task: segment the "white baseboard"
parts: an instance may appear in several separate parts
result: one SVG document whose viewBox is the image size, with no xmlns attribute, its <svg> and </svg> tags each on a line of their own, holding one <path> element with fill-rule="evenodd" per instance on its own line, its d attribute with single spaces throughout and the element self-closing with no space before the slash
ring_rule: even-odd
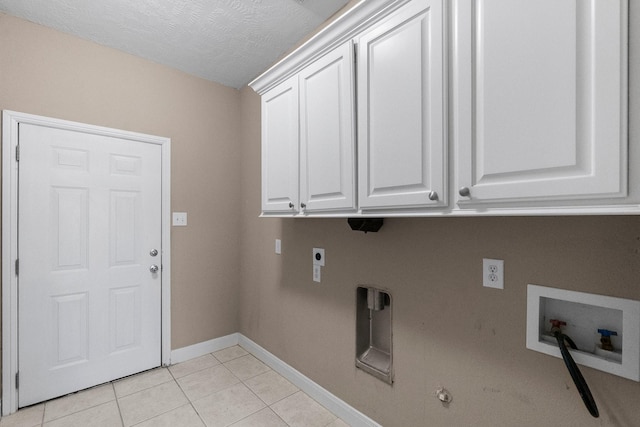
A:
<svg viewBox="0 0 640 427">
<path fill-rule="evenodd" d="M 170 364 L 175 364 L 195 358 L 227 348 L 239 344 L 239 334 L 236 333 L 217 338 L 171 351 L 171 357 Z"/>
<path fill-rule="evenodd" d="M 356 427 L 382 427 L 382 426 L 325 389 L 248 338 L 241 334 L 237 334 L 239 339 L 238 344 L 257 358 L 284 377 L 351 426 Z"/>
<path fill-rule="evenodd" d="M 353 427 L 382 427 L 382 426 L 325 389 L 250 339 L 239 333 L 236 333 L 171 351 L 171 364 L 179 363 L 236 345 L 241 346 L 272 369 L 284 377 L 326 408 Z"/>
</svg>

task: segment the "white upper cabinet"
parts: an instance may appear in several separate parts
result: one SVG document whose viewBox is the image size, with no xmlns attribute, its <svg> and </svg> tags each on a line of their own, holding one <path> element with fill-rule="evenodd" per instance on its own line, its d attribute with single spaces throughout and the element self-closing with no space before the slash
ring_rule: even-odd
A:
<svg viewBox="0 0 640 427">
<path fill-rule="evenodd" d="M 457 205 L 464 208 L 486 203 L 511 204 L 534 202 L 530 206 L 552 206 L 558 201 L 569 206 L 577 200 L 588 199 L 597 204 L 601 198 L 619 198 L 627 195 L 626 74 L 626 0 L 589 0 L 569 1 L 547 0 L 454 0 L 452 4 L 453 29 L 452 94 L 453 131 L 457 157 L 455 166 Z"/>
<path fill-rule="evenodd" d="M 298 77 L 294 76 L 281 83 L 264 94 L 261 101 L 262 113 L 262 211 L 267 212 L 295 212 L 298 206 L 298 141 L 299 125 L 298 102 Z"/>
<path fill-rule="evenodd" d="M 355 210 L 355 153 L 353 43 L 347 42 L 303 69 L 299 74 L 300 110 L 300 208 L 305 212 L 342 209 L 347 210 Z"/>
<path fill-rule="evenodd" d="M 299 73 L 277 85 L 265 93 L 262 98 L 262 211 L 268 214 L 296 214 L 336 210 L 351 211 L 355 210 L 355 152 L 353 44 L 350 40 L 302 69 Z"/>
<path fill-rule="evenodd" d="M 250 84 L 262 97 L 263 118 L 262 155 L 263 214 L 278 216 L 383 216 L 640 214 L 640 147 L 628 143 L 628 0 L 367 0 L 359 3 Z"/>
<path fill-rule="evenodd" d="M 363 34 L 357 41 L 358 115 L 358 134 L 359 206 L 364 209 L 375 208 L 397 208 L 439 206 L 446 205 L 447 195 L 445 119 L 445 99 L 446 89 L 444 52 L 443 9 L 441 0 L 411 2 Z"/>
</svg>

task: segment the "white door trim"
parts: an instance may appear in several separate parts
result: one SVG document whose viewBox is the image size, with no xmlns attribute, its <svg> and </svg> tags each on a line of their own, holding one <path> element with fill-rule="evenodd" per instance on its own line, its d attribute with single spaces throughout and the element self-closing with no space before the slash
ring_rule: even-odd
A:
<svg viewBox="0 0 640 427">
<path fill-rule="evenodd" d="M 18 163 L 16 159 L 16 150 L 18 143 L 18 124 L 23 123 L 112 137 L 134 141 L 160 145 L 162 154 L 162 259 L 163 263 L 161 272 L 162 292 L 162 329 L 161 336 L 162 340 L 161 359 L 163 365 L 169 365 L 171 353 L 171 318 L 170 303 L 171 291 L 170 280 L 171 276 L 170 203 L 170 191 L 171 175 L 170 170 L 171 140 L 167 138 L 62 120 L 5 110 L 3 110 L 2 125 L 2 417 L 18 410 L 18 396 L 16 388 L 16 374 L 18 370 L 18 307 L 17 280 L 15 265 L 18 252 Z"/>
</svg>

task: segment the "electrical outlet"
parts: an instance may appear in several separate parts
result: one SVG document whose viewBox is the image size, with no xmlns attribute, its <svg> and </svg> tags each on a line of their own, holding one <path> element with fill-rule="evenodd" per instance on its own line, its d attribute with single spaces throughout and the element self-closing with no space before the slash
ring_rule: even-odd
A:
<svg viewBox="0 0 640 427">
<path fill-rule="evenodd" d="M 486 287 L 501 289 L 504 289 L 504 260 L 488 259 L 483 259 L 483 286 Z"/>
</svg>

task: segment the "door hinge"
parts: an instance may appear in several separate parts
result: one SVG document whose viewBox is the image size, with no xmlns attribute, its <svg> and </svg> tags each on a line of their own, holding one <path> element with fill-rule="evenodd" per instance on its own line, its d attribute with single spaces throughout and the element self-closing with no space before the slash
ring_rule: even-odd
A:
<svg viewBox="0 0 640 427">
<path fill-rule="evenodd" d="M 16 147 L 16 161 L 19 162 L 20 160 L 20 147 L 18 144 Z"/>
<path fill-rule="evenodd" d="M 15 262 L 15 275 L 18 276 L 19 272 L 19 259 L 16 259 Z"/>
<path fill-rule="evenodd" d="M 19 372 L 20 371 L 16 372 L 15 377 L 15 388 L 18 389 L 19 387 Z"/>
</svg>

